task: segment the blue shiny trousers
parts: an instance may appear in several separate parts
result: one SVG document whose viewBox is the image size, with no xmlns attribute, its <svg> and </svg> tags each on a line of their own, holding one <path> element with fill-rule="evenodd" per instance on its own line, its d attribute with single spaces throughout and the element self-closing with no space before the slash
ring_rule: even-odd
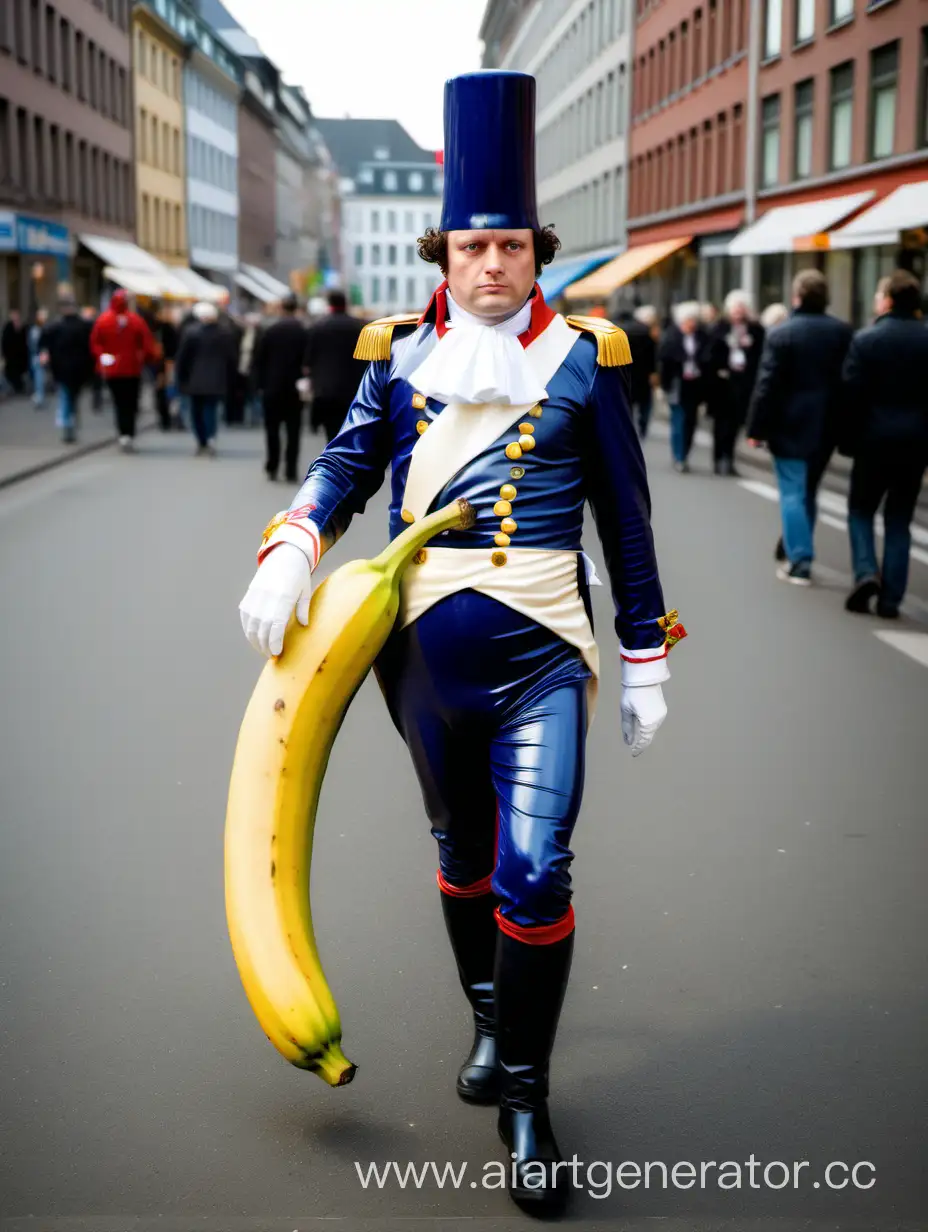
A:
<svg viewBox="0 0 928 1232">
<path fill-rule="evenodd" d="M 501 918 L 515 930 L 558 925 L 570 910 L 570 842 L 583 794 L 587 716 L 586 684 L 591 674 L 579 652 L 548 630 L 487 596 L 466 589 L 441 601 L 411 625 L 391 635 L 375 666 L 393 721 L 410 751 L 439 853 L 440 878 L 451 891 L 477 894 L 491 889 L 498 899 Z"/>
</svg>

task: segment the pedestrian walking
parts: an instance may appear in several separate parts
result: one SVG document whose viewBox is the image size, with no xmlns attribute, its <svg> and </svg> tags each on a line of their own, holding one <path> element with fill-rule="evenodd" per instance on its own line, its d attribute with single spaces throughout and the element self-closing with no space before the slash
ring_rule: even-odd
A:
<svg viewBox="0 0 928 1232">
<path fill-rule="evenodd" d="M 850 325 L 828 314 L 828 284 L 822 272 L 804 269 L 793 280 L 793 312 L 790 318 L 767 335 L 749 412 L 748 437 L 752 443 L 766 442 L 773 457 L 780 497 L 783 543 L 786 559 L 776 573 L 780 579 L 802 586 L 811 585 L 817 490 L 836 443 L 842 390 L 840 374 L 852 335 Z"/>
<path fill-rule="evenodd" d="M 90 383 L 91 393 L 91 409 L 96 414 L 102 413 L 104 401 L 105 383 L 96 366 Z M 86 321 L 91 330 L 98 316 L 97 310 L 91 305 L 86 305 L 81 308 L 80 313 L 82 319 Z"/>
<path fill-rule="evenodd" d="M 288 482 L 296 482 L 303 411 L 303 404 L 297 383 L 303 379 L 307 331 L 296 315 L 299 305 L 295 295 L 285 296 L 281 304 L 281 316 L 260 335 L 255 352 L 254 371 L 256 386 L 262 395 L 267 448 L 265 470 L 270 480 L 276 480 L 281 456 L 280 435 L 282 423 L 286 427 L 285 475 Z"/>
<path fill-rule="evenodd" d="M 245 388 L 245 425 L 252 428 L 260 423 L 262 418 L 261 399 L 255 380 L 255 358 L 257 346 L 262 330 L 262 318 L 260 313 L 252 312 L 245 315 L 245 326 L 239 353 L 239 376 Z"/>
<path fill-rule="evenodd" d="M 785 304 L 777 302 L 769 305 L 762 312 L 760 318 L 760 323 L 766 333 L 789 318 L 789 310 Z"/>
<path fill-rule="evenodd" d="M 332 290 L 328 296 L 329 313 L 311 325 L 307 333 L 304 366 L 312 383 L 311 425 L 314 431 L 323 428 L 327 441 L 331 441 L 340 429 L 363 376 L 365 365 L 354 359 L 354 351 L 363 325 L 348 314 L 346 297 L 340 290 Z"/>
<path fill-rule="evenodd" d="M 659 344 L 657 360 L 661 386 L 667 396 L 670 407 L 671 431 L 671 450 L 674 468 L 679 473 L 687 473 L 690 469 L 688 461 L 696 428 L 699 406 L 704 401 L 709 360 L 708 336 L 700 320 L 700 305 L 695 302 L 686 302 L 677 306 Z"/>
<path fill-rule="evenodd" d="M 178 331 L 172 320 L 171 310 L 159 303 L 153 313 L 151 327 L 152 333 L 158 348 L 159 355 L 152 365 L 152 370 L 155 404 L 161 431 L 166 432 L 172 429 L 171 400 L 171 392 L 174 376 L 174 369 L 178 348 Z"/>
<path fill-rule="evenodd" d="M 29 370 L 30 362 L 27 331 L 20 313 L 17 309 L 12 309 L 0 335 L 0 352 L 3 362 L 5 379 L 16 394 L 23 393 L 24 380 Z"/>
<path fill-rule="evenodd" d="M 197 455 L 214 455 L 220 409 L 229 391 L 236 367 L 234 339 L 230 331 L 220 322 L 218 309 L 213 303 L 201 302 L 194 306 L 193 315 L 197 324 L 189 326 L 184 330 L 177 356 L 176 373 L 179 389 L 189 400 L 192 423 L 197 442 Z"/>
<path fill-rule="evenodd" d="M 28 331 L 28 340 L 30 367 L 33 388 L 32 399 L 35 409 L 44 408 L 46 388 L 46 370 L 41 358 L 42 354 L 41 339 L 48 320 L 48 310 L 40 307 L 36 312 L 34 320 Z"/>
<path fill-rule="evenodd" d="M 877 614 L 885 619 L 896 619 L 907 587 L 911 536 L 910 527 L 928 461 L 928 330 L 920 316 L 920 286 L 912 273 L 899 270 L 881 284 L 875 305 L 877 321 L 854 336 L 843 368 L 844 400 L 839 448 L 853 458 L 848 519 L 854 586 L 844 605 L 851 612 L 866 613 L 875 597 Z M 884 538 L 882 569 L 878 569 L 873 520 L 883 504 Z"/>
<path fill-rule="evenodd" d="M 58 405 L 56 423 L 64 443 L 73 444 L 77 439 L 79 399 L 82 388 L 92 381 L 95 366 L 91 346 L 92 323 L 79 313 L 77 304 L 71 294 L 61 295 L 58 304 L 59 316 L 45 327 L 40 338 L 40 356 L 57 384 Z"/>
<path fill-rule="evenodd" d="M 754 319 L 751 297 L 742 290 L 733 290 L 726 296 L 722 316 L 713 329 L 710 338 L 710 375 L 714 470 L 717 475 L 736 476 L 734 456 L 738 433 L 744 424 L 756 380 L 764 339 L 764 328 Z"/>
<path fill-rule="evenodd" d="M 140 315 L 130 310 L 127 292 L 118 289 L 113 295 L 108 309 L 100 314 L 92 329 L 91 348 L 100 374 L 106 383 L 114 404 L 120 449 L 130 453 L 134 448 L 139 400 L 141 375 L 146 363 L 158 359 L 157 346 L 148 327 Z"/>
<path fill-rule="evenodd" d="M 657 365 L 657 348 L 649 319 L 640 317 L 641 312 L 650 312 L 656 320 L 654 308 L 641 308 L 633 312 L 628 309 L 619 315 L 617 323 L 624 331 L 628 339 L 632 357 L 630 381 L 630 398 L 633 414 L 639 437 L 643 440 L 647 435 L 653 404 L 653 388 Z"/>
</svg>

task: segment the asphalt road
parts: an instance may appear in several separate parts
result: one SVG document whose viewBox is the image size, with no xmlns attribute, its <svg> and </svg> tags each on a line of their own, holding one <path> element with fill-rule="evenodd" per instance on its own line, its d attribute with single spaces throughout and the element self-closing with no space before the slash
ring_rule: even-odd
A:
<svg viewBox="0 0 928 1232">
<path fill-rule="evenodd" d="M 0 998 L 0 1214 L 5 1232 L 309 1232 L 313 1229 L 516 1229 L 527 1225 L 500 1190 L 483 1188 L 483 1162 L 503 1160 L 491 1110 L 461 1105 L 452 1084 L 470 1034 L 441 922 L 433 850 L 411 769 L 371 681 L 359 695 L 337 741 L 323 795 L 313 871 L 316 927 L 358 1078 L 337 1091 L 281 1062 L 254 1022 L 237 978 L 223 919 L 222 849 L 225 796 L 237 728 L 261 664 L 240 633 L 236 606 L 249 580 L 261 527 L 291 495 L 262 477 L 257 435 L 226 432 L 218 460 L 194 459 L 188 438 L 144 437 L 137 457 L 98 454 L 0 494 Z M 807 592 L 774 581 L 775 514 L 761 471 L 747 483 L 671 474 L 663 441 L 649 443 L 656 532 L 667 601 L 680 609 L 691 636 L 673 655 L 668 720 L 651 750 L 633 762 L 621 743 L 617 659 L 605 590 L 595 592 L 605 675 L 591 745 L 585 808 L 575 835 L 576 957 L 555 1059 L 552 1106 L 562 1147 L 583 1161 L 569 1222 L 587 1228 L 706 1230 L 926 1229 L 924 1174 L 928 992 L 926 977 L 928 831 L 928 552 L 915 562 L 904 651 L 880 639 L 885 625 L 841 610 L 848 549 L 835 514 L 820 530 L 821 584 Z M 606 1187 L 604 1163 L 691 1162 L 751 1161 L 740 1189 L 698 1187 Z M 354 1163 L 468 1162 L 463 1187 L 361 1186 Z M 383 492 L 331 557 L 331 565 L 379 550 L 386 532 Z M 770 1161 L 806 1162 L 797 1189 L 762 1187 Z M 870 1161 L 857 1177 L 871 1188 L 828 1188 L 825 1167 Z"/>
</svg>

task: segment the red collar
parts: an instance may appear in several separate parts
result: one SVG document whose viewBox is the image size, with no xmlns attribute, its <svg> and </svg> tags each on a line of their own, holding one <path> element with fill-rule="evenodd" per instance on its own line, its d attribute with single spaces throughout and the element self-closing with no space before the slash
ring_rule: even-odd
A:
<svg viewBox="0 0 928 1232">
<path fill-rule="evenodd" d="M 546 303 L 540 287 L 536 281 L 531 298 L 531 318 L 529 328 L 519 335 L 519 341 L 525 349 L 541 335 L 557 314 Z M 444 280 L 433 294 L 428 306 L 417 324 L 434 323 L 439 338 L 443 337 L 447 331 L 447 299 L 448 283 Z"/>
</svg>

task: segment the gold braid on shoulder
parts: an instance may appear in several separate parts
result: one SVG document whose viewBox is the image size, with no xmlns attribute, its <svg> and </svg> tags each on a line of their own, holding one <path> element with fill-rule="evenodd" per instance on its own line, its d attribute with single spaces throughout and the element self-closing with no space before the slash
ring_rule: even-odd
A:
<svg viewBox="0 0 928 1232">
<path fill-rule="evenodd" d="M 355 359 L 365 361 L 386 360 L 390 359 L 393 330 L 399 326 L 415 324 L 420 320 L 418 314 L 400 314 L 375 321 L 365 326 L 359 335 L 354 354 Z"/>
<path fill-rule="evenodd" d="M 566 323 L 573 329 L 592 334 L 597 341 L 597 360 L 600 366 L 608 367 L 629 365 L 633 362 L 627 336 L 621 328 L 601 317 L 566 316 Z"/>
</svg>

